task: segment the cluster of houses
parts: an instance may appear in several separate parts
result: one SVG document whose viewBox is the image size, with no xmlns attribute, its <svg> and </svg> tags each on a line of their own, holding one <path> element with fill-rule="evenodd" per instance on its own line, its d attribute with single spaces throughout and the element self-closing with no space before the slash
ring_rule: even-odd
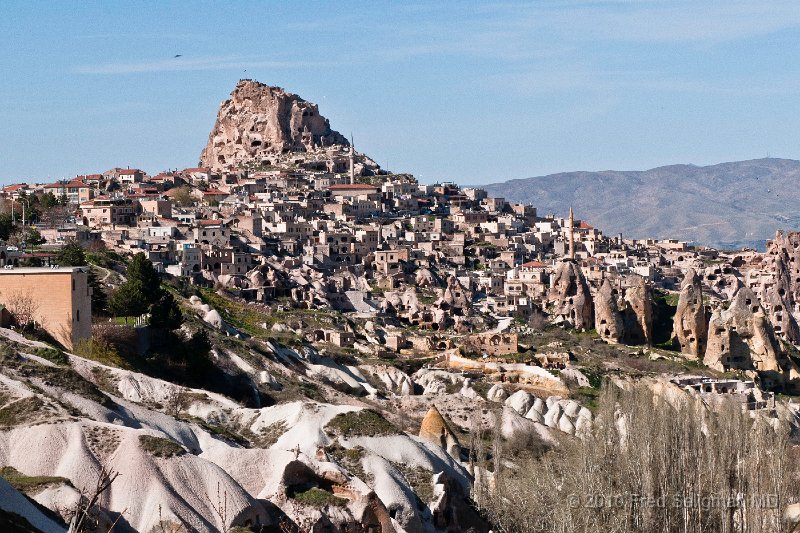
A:
<svg viewBox="0 0 800 533">
<path fill-rule="evenodd" d="M 538 215 L 534 207 L 487 196 L 484 190 L 446 184 L 424 185 L 407 175 L 377 175 L 354 182 L 346 173 L 282 170 L 217 174 L 206 168 L 192 168 L 150 176 L 139 169 L 118 169 L 42 185 L 18 184 L 4 187 L 0 194 L 15 201 L 26 195 L 50 192 L 68 201 L 74 215 L 56 227 L 37 227 L 51 246 L 72 240 L 87 244 L 98 241 L 119 252 L 142 252 L 165 273 L 193 277 L 196 282 L 218 282 L 219 276 L 244 276 L 271 257 L 301 264 L 327 275 L 347 270 L 360 277 L 369 272 L 382 291 L 402 287 L 409 268 L 436 270 L 443 279 L 454 275 L 465 288 L 486 295 L 478 302 L 482 309 L 500 316 L 527 316 L 546 293 L 553 264 L 567 253 L 569 231 L 574 233 L 575 256 L 584 262 L 587 279 L 601 279 L 605 272 L 636 273 L 658 284 L 661 268 L 691 255 L 685 244 L 672 241 L 640 241 L 605 237 L 601 231 L 580 220 L 570 229 L 565 218 Z"/>
<path fill-rule="evenodd" d="M 466 335 L 486 331 L 486 318 L 529 321 L 541 317 L 582 329 L 595 328 L 608 340 L 651 344 L 654 288 L 677 292 L 687 271 L 700 271 L 709 315 L 714 304 L 729 300 L 743 282 L 761 294 L 776 284 L 776 256 L 744 251 L 733 255 L 672 240 L 638 240 L 606 235 L 585 221 L 538 213 L 535 207 L 489 196 L 485 190 L 451 183 L 421 184 L 411 175 L 379 172 L 357 177 L 352 167 L 336 172 L 295 167 L 216 172 L 208 168 L 190 168 L 150 175 L 139 169 L 122 168 L 43 185 L 20 184 L 3 187 L 0 194 L 15 203 L 32 194 L 51 192 L 68 205 L 69 216 L 56 225 L 37 227 L 47 242 L 39 255 L 72 239 L 86 246 L 102 246 L 122 254 L 143 252 L 162 273 L 189 278 L 192 283 L 224 288 L 246 300 L 308 308 L 329 308 L 366 317 L 390 317 L 409 327 L 438 332 L 440 338 L 425 339 L 430 349 L 449 349 L 453 344 L 447 335 Z M 772 313 L 778 335 L 800 343 L 800 332 L 780 322 L 797 309 L 797 297 L 788 311 L 762 295 L 765 310 Z M 495 356 L 517 352 L 517 342 L 492 342 L 490 336 L 480 351 Z M 29 257 L 29 251 L 0 247 L 0 264 L 12 266 Z M 409 339 L 396 335 L 380 343 L 398 351 L 409 347 Z M 792 283 L 800 297 L 800 273 Z M 795 265 L 787 255 L 784 270 Z"/>
</svg>

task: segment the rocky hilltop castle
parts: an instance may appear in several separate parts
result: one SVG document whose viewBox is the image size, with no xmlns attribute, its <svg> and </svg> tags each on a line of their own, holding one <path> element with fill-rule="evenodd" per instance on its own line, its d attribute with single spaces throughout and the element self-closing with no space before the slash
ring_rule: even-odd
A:
<svg viewBox="0 0 800 533">
<path fill-rule="evenodd" d="M 244 168 L 274 167 L 289 163 L 319 163 L 310 166 L 331 171 L 340 171 L 348 163 L 353 147 L 343 135 L 331 128 L 328 120 L 319 113 L 318 106 L 280 88 L 266 85 L 253 80 L 241 80 L 234 89 L 230 98 L 222 103 L 206 146 L 200 157 L 200 166 L 220 171 Z M 357 158 L 359 163 L 358 175 L 369 173 L 377 169 L 377 164 L 360 154 Z"/>
</svg>

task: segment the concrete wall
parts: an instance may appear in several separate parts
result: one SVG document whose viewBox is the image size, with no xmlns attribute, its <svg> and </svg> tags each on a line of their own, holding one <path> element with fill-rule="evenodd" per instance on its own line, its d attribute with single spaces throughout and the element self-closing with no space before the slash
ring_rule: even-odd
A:
<svg viewBox="0 0 800 533">
<path fill-rule="evenodd" d="M 91 337 L 91 293 L 88 284 L 88 276 L 85 268 L 76 267 L 54 269 L 48 268 L 20 268 L 0 270 L 0 303 L 4 304 L 13 314 L 16 303 L 22 298 L 32 300 L 34 309 L 33 318 L 45 330 L 68 349 L 72 349 L 78 340 Z"/>
</svg>

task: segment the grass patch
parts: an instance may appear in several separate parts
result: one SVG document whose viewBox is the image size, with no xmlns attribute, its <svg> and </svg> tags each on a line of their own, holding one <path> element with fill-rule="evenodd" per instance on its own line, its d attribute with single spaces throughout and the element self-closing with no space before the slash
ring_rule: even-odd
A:
<svg viewBox="0 0 800 533">
<path fill-rule="evenodd" d="M 376 436 L 391 435 L 400 433 L 399 429 L 387 420 L 380 414 L 374 410 L 365 409 L 365 410 L 349 412 L 340 414 L 333 418 L 325 427 L 326 430 L 335 435 L 347 438 L 363 436 L 372 437 Z"/>
<path fill-rule="evenodd" d="M 101 390 L 113 394 L 119 394 L 117 377 L 108 369 L 100 367 L 95 367 L 90 370 L 96 386 Z"/>
<path fill-rule="evenodd" d="M 600 394 L 600 389 L 591 387 L 579 387 L 573 391 L 572 397 L 582 405 L 586 407 L 594 414 L 598 407 L 598 402 Z"/>
<path fill-rule="evenodd" d="M 299 503 L 310 506 L 320 508 L 332 506 L 344 507 L 348 502 L 346 499 L 338 497 L 332 493 L 320 488 L 314 487 L 306 491 L 297 493 L 292 497 Z"/>
<path fill-rule="evenodd" d="M 361 446 L 356 446 L 352 448 L 345 448 L 336 441 L 326 448 L 326 452 L 331 459 L 338 464 L 343 467 L 349 472 L 363 481 L 367 482 L 367 476 L 362 464 L 362 460 L 365 454 L 365 450 Z"/>
<path fill-rule="evenodd" d="M 432 473 L 421 467 L 413 467 L 403 464 L 398 464 L 398 466 L 409 485 L 419 499 L 418 506 L 427 507 L 434 498 L 432 479 Z"/>
<path fill-rule="evenodd" d="M 245 437 L 223 426 L 207 422 L 204 420 L 197 417 L 189 416 L 180 416 L 179 418 L 184 421 L 197 424 L 198 425 L 213 435 L 227 441 L 246 447 L 250 446 L 250 441 Z"/>
<path fill-rule="evenodd" d="M 65 365 L 69 362 L 68 358 L 64 352 L 60 350 L 53 348 L 45 348 L 39 347 L 32 353 L 35 355 L 51 362 L 58 365 Z"/>
<path fill-rule="evenodd" d="M 252 305 L 242 302 L 235 301 L 220 295 L 210 289 L 201 289 L 198 294 L 202 301 L 218 311 L 224 320 L 229 324 L 253 337 L 258 337 L 265 338 L 269 332 L 261 326 L 263 323 L 268 322 L 268 317 L 265 313 L 260 312 Z"/>
<path fill-rule="evenodd" d="M 155 457 L 168 458 L 184 455 L 186 452 L 182 446 L 172 440 L 165 438 L 148 435 L 139 435 L 140 447 Z"/>
<path fill-rule="evenodd" d="M 40 411 L 45 405 L 39 398 L 33 396 L 18 400 L 7 405 L 0 409 L 0 427 L 6 428 L 16 426 L 31 421 Z"/>
<path fill-rule="evenodd" d="M 124 359 L 112 344 L 101 339 L 95 338 L 81 340 L 77 343 L 74 349 L 74 353 L 79 356 L 105 365 L 128 370 L 134 370 L 133 366 Z"/>
<path fill-rule="evenodd" d="M 268 448 L 275 444 L 279 439 L 288 429 L 284 421 L 279 421 L 263 428 L 256 434 L 252 440 L 253 445 L 260 448 Z"/>
<path fill-rule="evenodd" d="M 114 403 L 108 396 L 104 395 L 96 385 L 85 379 L 73 369 L 69 367 L 54 368 L 38 364 L 25 364 L 20 367 L 20 373 L 29 378 L 38 378 L 46 385 L 52 386 L 66 390 L 96 402 L 108 408 L 113 408 L 117 406 Z"/>
<path fill-rule="evenodd" d="M 32 493 L 36 493 L 41 489 L 54 485 L 66 484 L 71 486 L 71 482 L 67 478 L 55 476 L 27 476 L 21 473 L 11 466 L 0 467 L 0 477 L 2 477 L 11 485 L 19 491 L 27 494 Z"/>
</svg>

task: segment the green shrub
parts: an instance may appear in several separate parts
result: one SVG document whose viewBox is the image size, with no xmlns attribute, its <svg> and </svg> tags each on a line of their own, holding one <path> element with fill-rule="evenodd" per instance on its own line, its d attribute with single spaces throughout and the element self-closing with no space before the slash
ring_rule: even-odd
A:
<svg viewBox="0 0 800 533">
<path fill-rule="evenodd" d="M 182 446 L 172 440 L 165 438 L 148 435 L 139 435 L 140 447 L 155 457 L 168 458 L 184 455 L 186 452 Z"/>
<path fill-rule="evenodd" d="M 336 416 L 325 426 L 326 430 L 336 435 L 346 438 L 362 436 L 378 436 L 396 434 L 400 432 L 397 427 L 385 419 L 382 415 L 375 411 L 371 410 L 360 410 L 351 412 L 343 413 Z"/>
<path fill-rule="evenodd" d="M 367 476 L 362 464 L 362 460 L 365 454 L 364 448 L 357 446 L 350 448 L 345 448 L 336 441 L 326 448 L 326 452 L 332 461 L 343 467 L 349 472 L 363 481 L 367 482 Z"/>
<path fill-rule="evenodd" d="M 63 351 L 52 348 L 45 348 L 41 347 L 34 350 L 34 355 L 42 358 L 59 365 L 66 365 L 69 361 L 67 356 Z"/>
<path fill-rule="evenodd" d="M 341 507 L 347 505 L 347 500 L 336 496 L 325 490 L 315 487 L 303 492 L 297 493 L 293 496 L 295 500 L 302 504 L 320 508 L 322 507 L 335 506 Z"/>
</svg>

